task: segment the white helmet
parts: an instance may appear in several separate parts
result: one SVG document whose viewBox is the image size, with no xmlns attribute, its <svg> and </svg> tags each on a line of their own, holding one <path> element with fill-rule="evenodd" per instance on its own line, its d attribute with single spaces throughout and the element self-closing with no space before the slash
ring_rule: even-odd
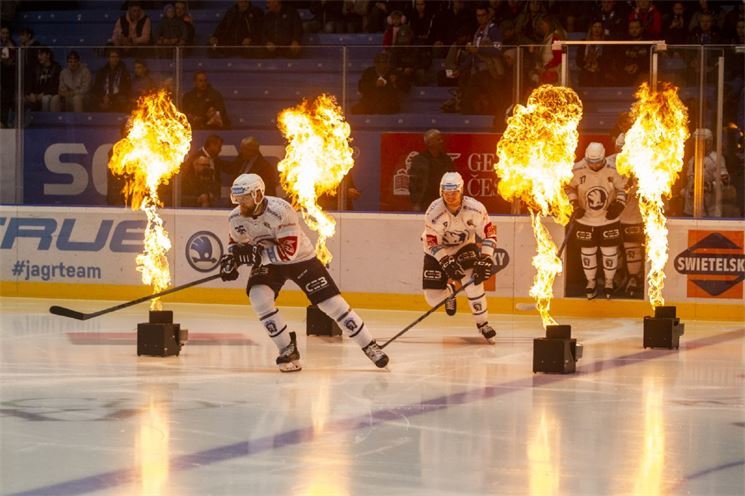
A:
<svg viewBox="0 0 745 496">
<path fill-rule="evenodd" d="M 238 176 L 234 181 L 231 187 L 230 199 L 233 204 L 239 204 L 239 197 L 250 195 L 257 207 L 265 197 L 265 185 L 263 180 L 258 174 L 249 174 L 245 173 Z"/>
<path fill-rule="evenodd" d="M 464 189 L 464 182 L 462 176 L 457 172 L 446 172 L 442 177 L 440 183 L 440 192 L 451 191 L 458 191 L 462 193 Z"/>
<path fill-rule="evenodd" d="M 713 141 L 713 135 L 711 130 L 707 128 L 700 128 L 695 130 L 694 134 L 694 138 L 702 138 L 705 140 Z"/>
<path fill-rule="evenodd" d="M 594 170 L 599 170 L 604 164 L 605 153 L 605 149 L 602 143 L 596 142 L 591 142 L 587 147 L 585 153 L 585 160 L 590 168 Z"/>
</svg>

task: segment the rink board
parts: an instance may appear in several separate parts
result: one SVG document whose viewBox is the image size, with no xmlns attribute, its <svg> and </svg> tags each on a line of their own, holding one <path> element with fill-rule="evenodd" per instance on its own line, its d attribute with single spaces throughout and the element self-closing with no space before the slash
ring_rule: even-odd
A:
<svg viewBox="0 0 745 496">
<path fill-rule="evenodd" d="M 142 236 L 145 226 L 144 214 L 119 208 L 31 207 L 0 207 L 0 291 L 5 296 L 125 301 L 148 294 L 149 290 L 142 285 L 135 259 L 142 250 Z M 423 223 L 421 214 L 336 213 L 337 232 L 327 245 L 334 256 L 329 269 L 350 303 L 359 307 L 389 309 L 427 309 L 421 294 L 422 245 L 420 239 Z M 673 219 L 669 221 L 669 251 L 664 292 L 666 303 L 679 305 L 679 315 L 690 318 L 744 321 L 745 221 Z M 227 211 L 167 210 L 160 211 L 173 244 L 168 256 L 174 287 L 216 272 L 226 241 Z M 494 216 L 503 268 L 487 288 L 491 312 L 512 313 L 516 303 L 532 301 L 528 295 L 534 273 L 531 263 L 535 245 L 528 217 Z M 618 316 L 649 315 L 649 303 L 633 300 L 587 301 L 583 298 L 565 297 L 565 274 L 560 274 L 554 284 L 555 299 L 551 310 L 556 314 Z M 226 303 L 246 303 L 245 276 L 234 282 L 216 281 L 168 296 L 167 301 Z M 305 306 L 305 296 L 290 282 L 278 300 L 280 305 Z M 563 228 L 550 222 L 547 226 L 557 244 L 563 240 Z"/>
</svg>

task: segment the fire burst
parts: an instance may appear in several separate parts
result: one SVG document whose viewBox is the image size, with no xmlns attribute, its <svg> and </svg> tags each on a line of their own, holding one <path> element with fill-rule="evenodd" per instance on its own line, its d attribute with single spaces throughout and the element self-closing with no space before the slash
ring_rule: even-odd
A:
<svg viewBox="0 0 745 496">
<path fill-rule="evenodd" d="M 660 91 L 652 91 L 645 82 L 636 93 L 637 100 L 632 109 L 633 125 L 625 135 L 625 142 L 622 152 L 617 156 L 616 165 L 618 172 L 624 175 L 634 175 L 638 185 L 639 206 L 643 218 L 646 242 L 646 254 L 650 267 L 647 277 L 649 300 L 653 307 L 663 305 L 664 268 L 668 258 L 667 231 L 663 198 L 669 198 L 672 186 L 683 166 L 684 144 L 689 135 L 687 128 L 688 117 L 686 108 L 678 97 L 678 88 L 668 83 L 662 83 Z"/>
<path fill-rule="evenodd" d="M 324 242 L 335 234 L 335 220 L 323 211 L 317 203 L 318 197 L 323 194 L 335 195 L 338 185 L 354 165 L 353 151 L 350 145 L 350 127 L 346 122 L 333 96 L 323 94 L 311 102 L 305 100 L 298 106 L 283 110 L 278 117 L 280 131 L 288 141 L 285 157 L 278 165 L 281 182 L 290 195 L 293 205 L 301 210 L 304 220 L 309 227 L 319 234 L 315 247 L 318 258 L 325 264 L 331 261 L 332 256 Z"/>
<path fill-rule="evenodd" d="M 136 257 L 137 270 L 141 272 L 143 284 L 152 285 L 154 293 L 166 289 L 171 281 L 167 253 L 172 245 L 157 210 L 162 204 L 158 195 L 158 185 L 168 184 L 169 179 L 178 172 L 181 164 L 189 149 L 192 135 L 186 116 L 178 111 L 165 91 L 142 97 L 132 114 L 127 137 L 114 144 L 113 154 L 108 166 L 112 173 L 125 177 L 124 192 L 133 209 L 144 210 L 148 219 L 144 237 L 144 252 Z M 151 305 L 152 309 L 160 309 L 160 301 L 156 298 Z"/>
<path fill-rule="evenodd" d="M 497 147 L 498 163 L 494 166 L 500 179 L 498 187 L 499 194 L 508 201 L 519 199 L 526 203 L 531 213 L 531 222 L 537 244 L 537 253 L 531 261 L 537 272 L 529 294 L 534 298 L 544 326 L 557 324 L 550 314 L 550 302 L 553 296 L 552 285 L 556 275 L 562 272 L 562 263 L 556 253 L 556 246 L 541 221 L 541 216 L 550 216 L 561 225 L 566 225 L 573 209 L 564 188 L 571 181 L 575 150 L 578 143 L 577 127 L 582 117 L 582 104 L 577 94 L 570 88 L 543 85 L 532 92 L 525 107 L 518 104 Z"/>
</svg>

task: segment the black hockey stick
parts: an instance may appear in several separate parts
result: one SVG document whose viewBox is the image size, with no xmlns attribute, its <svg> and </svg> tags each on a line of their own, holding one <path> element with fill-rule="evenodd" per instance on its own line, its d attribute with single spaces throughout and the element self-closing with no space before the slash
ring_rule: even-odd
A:
<svg viewBox="0 0 745 496">
<path fill-rule="evenodd" d="M 49 310 L 51 314 L 67 317 L 78 320 L 86 320 L 119 310 L 131 306 L 156 298 L 166 295 L 220 278 L 220 272 L 191 282 L 133 300 L 111 307 L 91 313 L 85 313 L 59 306 L 51 306 Z"/>
<path fill-rule="evenodd" d="M 573 212 L 567 224 L 565 236 L 557 252 L 557 258 L 561 259 L 563 252 L 567 245 L 568 240 L 573 233 L 574 228 L 575 224 L 575 213 Z"/>
<path fill-rule="evenodd" d="M 394 336 L 381 345 L 381 349 L 386 347 L 393 341 L 408 331 L 442 306 L 451 298 L 456 296 L 467 287 L 475 283 L 474 279 L 470 279 L 452 294 L 438 303 L 402 330 L 400 331 Z"/>
</svg>

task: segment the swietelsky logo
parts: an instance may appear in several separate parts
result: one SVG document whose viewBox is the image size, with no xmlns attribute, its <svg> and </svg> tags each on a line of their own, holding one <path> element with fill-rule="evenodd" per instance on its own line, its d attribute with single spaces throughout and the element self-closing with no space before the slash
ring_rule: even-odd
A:
<svg viewBox="0 0 745 496">
<path fill-rule="evenodd" d="M 743 281 L 745 277 L 745 247 L 743 231 L 708 231 L 690 230 L 688 234 L 688 248 L 675 257 L 674 266 L 676 271 L 687 276 L 687 296 L 692 297 L 741 299 L 743 295 Z"/>
</svg>

